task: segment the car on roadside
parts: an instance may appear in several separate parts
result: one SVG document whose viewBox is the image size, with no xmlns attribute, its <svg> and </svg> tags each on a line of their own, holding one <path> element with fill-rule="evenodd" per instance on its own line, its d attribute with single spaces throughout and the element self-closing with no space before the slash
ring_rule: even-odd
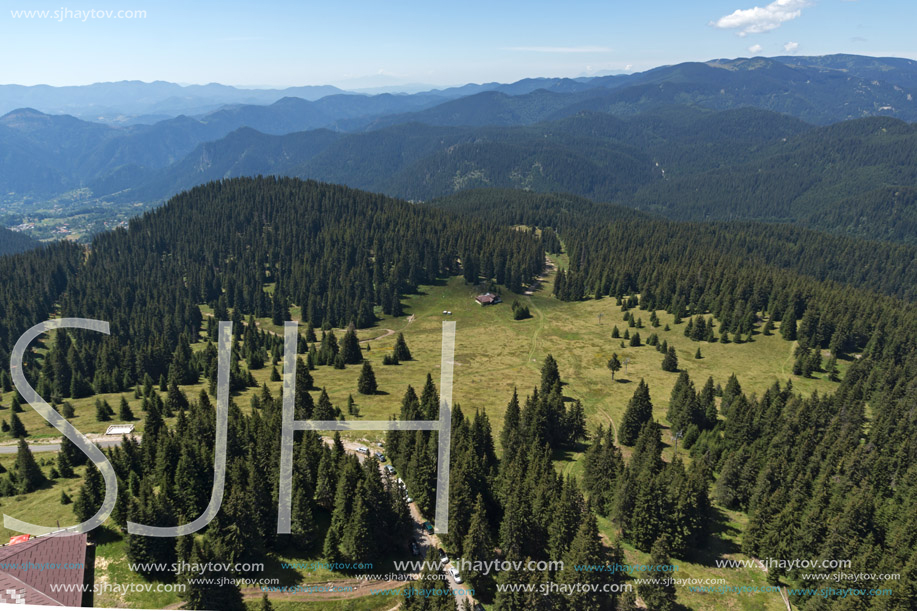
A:
<svg viewBox="0 0 917 611">
<path fill-rule="evenodd" d="M 437 549 L 441 562 L 445 564 L 449 562 L 449 558 L 447 553 L 441 548 L 437 548 Z"/>
<path fill-rule="evenodd" d="M 386 462 L 386 458 L 384 454 L 381 452 L 375 452 L 375 456 L 379 461 L 380 462 Z"/>
<path fill-rule="evenodd" d="M 368 456 L 369 452 L 368 448 L 360 446 L 361 447 L 358 447 L 356 451 L 360 453 Z"/>
<path fill-rule="evenodd" d="M 386 465 L 384 468 L 387 473 L 392 474 L 396 471 L 395 470 L 394 467 L 390 465 Z"/>
<path fill-rule="evenodd" d="M 457 568 L 451 567 L 450 566 L 449 571 L 456 583 L 459 584 L 463 583 L 463 580 Z"/>
<path fill-rule="evenodd" d="M 434 530 L 434 529 L 433 525 L 428 521 L 424 521 L 426 522 L 423 522 L 423 527 L 427 533 L 432 534 L 433 534 Z"/>
</svg>

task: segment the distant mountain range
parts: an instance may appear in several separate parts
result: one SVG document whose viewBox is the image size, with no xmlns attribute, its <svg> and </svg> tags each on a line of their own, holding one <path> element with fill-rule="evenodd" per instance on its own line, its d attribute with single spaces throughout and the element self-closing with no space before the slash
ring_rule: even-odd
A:
<svg viewBox="0 0 917 611">
<path fill-rule="evenodd" d="M 0 119 L 0 193 L 47 198 L 88 186 L 94 197 L 126 202 L 155 202 L 202 182 L 243 175 L 278 174 L 314 178 L 421 201 L 470 188 L 507 187 L 571 193 L 603 201 L 615 201 L 680 219 L 747 218 L 800 222 L 836 231 L 909 240 L 883 220 L 888 205 L 909 217 L 917 184 L 917 134 L 909 122 L 917 121 L 917 61 L 837 55 L 833 56 L 736 59 L 665 66 L 641 73 L 577 79 L 528 79 L 511 84 L 474 85 L 410 95 L 354 95 L 337 91 L 314 100 L 286 96 L 269 104 L 232 104 L 195 116 L 179 116 L 149 125 L 110 126 L 28 108 L 14 110 Z M 146 104 L 156 96 L 143 96 L 144 83 L 117 90 Z M 214 85 L 189 89 L 189 95 L 246 91 Z M 863 207 L 870 209 L 870 223 L 857 214 Z M 171 91 L 170 84 L 153 83 L 154 90 Z M 86 91 L 68 99 L 75 104 Z"/>
</svg>

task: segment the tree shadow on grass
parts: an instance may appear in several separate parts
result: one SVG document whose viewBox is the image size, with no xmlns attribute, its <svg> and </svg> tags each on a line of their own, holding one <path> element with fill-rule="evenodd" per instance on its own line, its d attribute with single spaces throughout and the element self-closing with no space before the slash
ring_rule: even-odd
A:
<svg viewBox="0 0 917 611">
<path fill-rule="evenodd" d="M 720 560 L 726 556 L 740 553 L 741 549 L 734 539 L 740 534 L 738 529 L 730 525 L 727 514 L 719 507 L 711 506 L 709 513 L 710 523 L 709 534 L 702 544 L 694 547 L 686 559 L 707 567 L 716 567 L 716 560 Z"/>
</svg>

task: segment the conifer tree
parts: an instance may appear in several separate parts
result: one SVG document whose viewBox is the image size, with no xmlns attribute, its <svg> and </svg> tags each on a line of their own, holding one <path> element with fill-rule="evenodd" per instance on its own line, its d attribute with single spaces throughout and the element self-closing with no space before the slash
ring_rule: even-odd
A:
<svg viewBox="0 0 917 611">
<path fill-rule="evenodd" d="M 669 372 L 678 372 L 678 358 L 674 346 L 669 346 L 662 363 L 662 370 Z"/>
<path fill-rule="evenodd" d="M 22 438 L 28 436 L 28 432 L 22 423 L 17 414 L 13 413 L 10 418 L 9 430 L 12 437 L 17 438 Z"/>
<path fill-rule="evenodd" d="M 352 323 L 347 329 L 341 341 L 339 354 L 345 364 L 358 364 L 363 361 L 363 356 L 353 323 Z"/>
<path fill-rule="evenodd" d="M 640 596 L 646 603 L 649 609 L 656 611 L 673 611 L 676 607 L 675 585 L 670 581 L 671 573 L 654 569 L 646 574 L 646 580 L 638 586 L 638 592 Z M 655 567 L 670 564 L 668 539 L 663 535 L 652 544 L 650 564 Z M 657 583 L 650 583 L 654 578 Z"/>
<path fill-rule="evenodd" d="M 473 562 L 490 562 L 494 557 L 494 547 L 490 533 L 485 504 L 482 496 L 479 492 L 476 498 L 469 527 L 461 546 L 463 556 Z M 477 571 L 466 571 L 465 578 L 477 589 L 484 590 L 490 584 L 490 578 Z"/>
<path fill-rule="evenodd" d="M 122 422 L 126 422 L 134 420 L 134 415 L 128 404 L 127 400 L 122 395 L 119 408 L 119 418 Z"/>
<path fill-rule="evenodd" d="M 378 391 L 376 379 L 372 368 L 369 361 L 365 361 L 362 368 L 358 383 L 358 393 L 366 395 L 373 395 Z"/>
<path fill-rule="evenodd" d="M 607 364 L 608 369 L 611 371 L 613 381 L 615 378 L 615 373 L 622 368 L 622 364 L 617 354 L 613 353 Z"/>
<path fill-rule="evenodd" d="M 606 565 L 607 555 L 601 541 L 596 518 L 592 511 L 584 511 L 576 535 L 564 557 L 564 568 L 557 574 L 557 581 L 570 585 L 570 593 L 565 596 L 570 609 L 594 609 L 598 611 L 612 609 L 613 597 L 602 591 L 603 584 L 607 584 L 609 575 L 602 571 L 590 571 L 576 570 L 577 566 Z"/>
<path fill-rule="evenodd" d="M 14 465 L 14 471 L 17 487 L 18 494 L 25 494 L 36 490 L 46 483 L 47 479 L 44 475 L 34 458 L 25 440 L 20 438 L 18 444 L 16 461 Z"/>
<path fill-rule="evenodd" d="M 650 398 L 649 389 L 642 378 L 628 405 L 618 428 L 618 441 L 621 445 L 630 446 L 635 443 L 644 424 L 652 419 L 652 413 L 653 407 Z"/>
<path fill-rule="evenodd" d="M 542 394 L 546 395 L 550 393 L 555 384 L 560 381 L 560 377 L 558 367 L 556 362 L 552 355 L 548 354 L 545 358 L 541 371 L 541 385 L 540 390 Z"/>
<path fill-rule="evenodd" d="M 86 471 L 84 481 L 80 488 L 78 495 L 73 507 L 74 512 L 79 522 L 84 522 L 94 515 L 101 503 L 104 492 L 104 484 L 101 473 L 94 465 L 90 463 Z"/>
<path fill-rule="evenodd" d="M 412 360 L 412 356 L 404 338 L 403 333 L 398 333 L 393 352 L 394 356 L 400 361 L 408 361 Z"/>
<path fill-rule="evenodd" d="M 790 304 L 783 316 L 780 327 L 780 333 L 784 340 L 795 341 L 797 338 L 797 322 L 795 310 L 795 305 Z"/>
</svg>

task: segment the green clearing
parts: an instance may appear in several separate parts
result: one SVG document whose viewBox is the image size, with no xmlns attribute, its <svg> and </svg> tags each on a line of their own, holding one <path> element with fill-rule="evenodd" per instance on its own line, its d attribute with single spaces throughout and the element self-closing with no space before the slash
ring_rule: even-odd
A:
<svg viewBox="0 0 917 611">
<path fill-rule="evenodd" d="M 469 415 L 479 408 L 487 411 L 496 437 L 502 427 L 504 409 L 515 387 L 523 399 L 540 381 L 540 364 L 549 352 L 558 361 L 567 396 L 582 401 L 591 430 L 618 422 L 640 378 L 649 384 L 657 420 L 663 421 L 669 396 L 678 374 L 661 371 L 662 356 L 653 346 L 621 347 L 621 339 L 611 339 L 612 328 L 627 329 L 622 310 L 611 298 L 573 303 L 561 302 L 551 297 L 552 279 L 533 295 L 514 295 L 504 291 L 502 304 L 481 307 L 472 299 L 479 291 L 455 277 L 404 299 L 404 318 L 382 317 L 376 327 L 358 332 L 367 358 L 373 365 L 381 393 L 369 397 L 357 393 L 358 365 L 339 370 L 324 366 L 313 372 L 317 388 L 326 388 L 334 404 L 343 408 L 352 393 L 363 420 L 378 420 L 397 414 L 407 384 L 420 391 L 428 373 L 439 383 L 442 321 L 455 319 L 457 328 L 455 361 L 454 400 Z M 754 335 L 754 342 L 721 344 L 691 341 L 683 335 L 685 322 L 674 326 L 672 315 L 657 311 L 662 327 L 649 327 L 650 312 L 633 310 L 634 315 L 643 319 L 644 328 L 638 329 L 644 342 L 653 331 L 677 349 L 680 368 L 686 369 L 699 388 L 709 376 L 722 385 L 734 371 L 746 393 L 760 393 L 775 382 L 792 382 L 798 393 L 832 393 L 837 384 L 818 373 L 811 380 L 791 375 L 794 345 L 778 336 Z M 680 570 L 674 577 L 705 579 L 725 577 L 730 585 L 765 585 L 765 573 L 750 569 L 716 569 L 714 558 L 744 558 L 738 551 L 746 519 L 745 515 L 721 509 L 704 557 L 677 560 Z M 80 480 L 74 478 L 29 495 L 2 499 L 4 512 L 38 523 L 73 523 L 72 509 L 59 503 L 61 486 L 74 498 Z M 694 594 L 678 586 L 679 601 L 692 609 L 785 609 L 777 594 Z M 144 582 L 127 570 L 122 540 L 111 532 L 98 547 L 97 578 L 123 583 Z M 368 596 L 360 599 L 307 603 L 278 601 L 275 608 L 372 609 L 392 608 L 392 601 Z M 179 600 L 173 593 L 97 596 L 97 605 L 166 606 Z M 84 433 L 100 433 L 113 422 L 95 422 L 95 397 L 72 401 L 77 413 L 72 423 Z M 398 331 L 403 331 L 414 360 L 395 366 L 382 366 L 382 357 L 391 351 Z M 33 409 L 19 415 L 34 441 L 58 436 Z M 581 452 L 567 452 L 557 457 L 558 468 L 568 474 L 581 474 Z M 266 382 L 276 396 L 280 394 L 281 382 L 270 382 L 271 363 L 252 373 L 259 384 Z M 605 364 L 613 352 L 629 362 L 613 381 Z M 532 318 L 514 322 L 511 305 L 515 298 L 529 306 Z M 143 432 L 141 402 L 129 391 L 126 396 L 136 417 L 135 426 Z M 250 396 L 260 391 L 254 387 L 234 396 L 235 402 L 248 412 Z M 0 396 L 0 419 L 8 420 L 12 392 Z M 647 562 L 648 555 L 625 546 L 628 563 Z M 384 438 L 382 433 L 348 433 L 349 437 L 370 442 Z M 182 388 L 192 400 L 207 383 Z M 314 582 L 330 575 L 299 574 L 300 582 Z M 102 395 L 117 412 L 121 394 Z M 604 535 L 616 537 L 610 522 L 599 519 Z M 259 327 L 279 334 L 283 330 L 260 318 Z M 0 463 L 8 468 L 16 456 L 0 456 Z M 55 454 L 36 454 L 40 463 Z M 0 441 L 11 444 L 8 432 L 1 434 Z M 704 358 L 693 358 L 699 346 Z M 839 362 L 842 376 L 848 363 Z M 671 460 L 671 446 L 664 455 Z M 334 330 L 340 339 L 344 330 Z M 671 442 L 667 430 L 663 440 Z M 673 328 L 662 331 L 667 322 Z"/>
</svg>

